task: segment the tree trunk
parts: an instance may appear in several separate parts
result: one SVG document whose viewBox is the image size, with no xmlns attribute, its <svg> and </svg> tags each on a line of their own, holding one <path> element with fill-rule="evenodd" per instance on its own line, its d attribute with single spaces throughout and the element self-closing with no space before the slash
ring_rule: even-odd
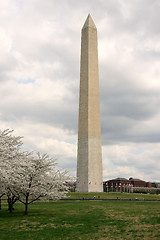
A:
<svg viewBox="0 0 160 240">
<path fill-rule="evenodd" d="M 2 204 L 2 197 L 6 194 L 1 194 L 0 199 L 0 211 L 2 207 L 1 202 Z"/>
<path fill-rule="evenodd" d="M 13 211 L 12 204 L 9 204 L 9 209 L 8 209 L 11 214 Z"/>
<path fill-rule="evenodd" d="M 12 199 L 8 198 L 8 209 L 11 214 L 13 210 L 13 205 L 11 200 Z"/>
<path fill-rule="evenodd" d="M 28 215 L 28 203 L 26 203 L 25 206 L 25 211 L 24 215 Z"/>
<path fill-rule="evenodd" d="M 29 194 L 27 194 L 26 198 L 25 207 L 25 211 L 24 215 L 28 215 L 28 200 Z"/>
<path fill-rule="evenodd" d="M 8 198 L 8 209 L 11 214 L 14 209 L 13 206 L 14 204 L 17 200 L 18 199 L 14 196 L 10 197 L 9 195 Z"/>
</svg>

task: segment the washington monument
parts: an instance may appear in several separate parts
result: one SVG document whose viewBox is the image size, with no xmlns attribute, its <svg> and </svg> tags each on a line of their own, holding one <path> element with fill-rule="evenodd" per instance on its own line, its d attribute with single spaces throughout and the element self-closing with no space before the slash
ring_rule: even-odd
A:
<svg viewBox="0 0 160 240">
<path fill-rule="evenodd" d="M 81 38 L 81 55 L 80 78 L 79 108 L 78 140 L 78 146 L 77 169 L 77 186 L 76 190 L 80 192 L 103 192 L 102 163 L 101 136 L 100 108 L 99 89 L 98 62 L 97 35 L 97 30 L 95 25 L 89 13 L 82 29 Z"/>
</svg>

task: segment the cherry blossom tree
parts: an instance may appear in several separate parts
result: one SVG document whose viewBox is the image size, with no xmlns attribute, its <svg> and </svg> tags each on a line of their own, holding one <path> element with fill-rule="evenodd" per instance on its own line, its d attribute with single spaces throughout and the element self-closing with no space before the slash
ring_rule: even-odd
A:
<svg viewBox="0 0 160 240">
<path fill-rule="evenodd" d="M 37 200 L 42 199 L 53 199 L 55 200 L 64 197 L 67 192 L 67 187 L 63 184 L 65 180 L 69 178 L 65 170 L 58 170 L 57 167 L 56 159 L 50 158 L 47 154 L 41 155 L 28 152 L 23 152 L 21 149 L 22 142 L 20 137 L 12 137 L 11 135 L 12 131 L 7 130 L 3 132 L 0 132 L 0 179 L 1 187 L 3 184 L 3 194 L 7 195 L 8 199 L 9 211 L 12 212 L 13 208 L 13 204 L 18 200 L 25 205 L 25 214 L 29 213 L 28 212 L 28 205 Z"/>
<path fill-rule="evenodd" d="M 16 137 L 12 135 L 13 130 L 5 129 L 7 130 L 1 131 L 0 129 L 0 160 L 1 164 L 3 162 L 9 161 L 13 159 L 17 158 L 17 153 L 21 154 L 20 153 L 20 148 L 22 145 L 23 144 L 21 139 L 23 138 L 21 137 Z"/>
<path fill-rule="evenodd" d="M 36 155 L 32 155 L 34 154 L 29 155 L 19 163 L 18 161 L 10 171 L 12 177 L 10 179 L 10 188 L 13 195 L 17 197 L 18 200 L 25 205 L 25 214 L 29 213 L 28 212 L 28 205 L 39 199 L 52 199 L 56 200 L 64 197 L 67 192 L 67 187 L 63 184 L 66 179 L 68 179 L 67 172 L 63 170 L 61 171 L 56 168 L 57 163 L 55 159 L 49 157 L 47 154 L 41 155 L 39 153 Z M 13 173 L 16 172 L 16 175 Z"/>
<path fill-rule="evenodd" d="M 19 158 L 20 159 L 25 154 L 20 151 L 20 148 L 22 144 L 22 137 L 16 137 L 12 135 L 13 130 L 5 129 L 7 130 L 1 131 L 0 129 L 0 198 L 4 195 L 6 195 L 8 198 L 8 208 L 11 213 L 13 209 L 13 204 L 15 203 L 17 199 L 12 193 L 8 185 L 8 180 L 10 176 L 9 170 L 9 166 L 13 165 L 14 161 L 15 161 Z"/>
</svg>

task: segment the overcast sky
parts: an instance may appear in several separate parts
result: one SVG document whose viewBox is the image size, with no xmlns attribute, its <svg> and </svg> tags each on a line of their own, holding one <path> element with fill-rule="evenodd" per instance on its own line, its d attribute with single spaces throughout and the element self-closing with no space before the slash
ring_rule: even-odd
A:
<svg viewBox="0 0 160 240">
<path fill-rule="evenodd" d="M 147 181 L 160 181 L 160 0 L 80 0 L 82 1 L 70 0 L 0 0 L 0 125 L 0 129 L 14 129 L 14 135 L 24 136 L 24 148 L 28 150 L 35 150 L 56 157 L 60 167 L 68 169 L 72 176 L 76 176 L 78 116 L 78 111 L 80 63 L 80 49 L 81 29 L 89 12 L 97 26 L 98 34 L 99 66 L 102 132 L 103 170 L 103 180 L 119 177 L 131 177 L 140 178 Z"/>
</svg>

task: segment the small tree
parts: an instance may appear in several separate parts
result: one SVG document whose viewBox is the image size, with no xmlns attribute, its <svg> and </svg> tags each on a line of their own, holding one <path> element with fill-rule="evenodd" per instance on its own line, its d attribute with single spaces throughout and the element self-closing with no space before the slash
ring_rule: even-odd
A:
<svg viewBox="0 0 160 240">
<path fill-rule="evenodd" d="M 46 154 L 43 155 L 20 151 L 20 148 L 22 144 L 21 137 L 15 137 L 11 136 L 12 131 L 6 130 L 4 132 L 0 132 L 0 181 L 3 186 L 3 190 L 2 194 L 5 194 L 8 198 L 8 208 L 11 213 L 13 209 L 13 204 L 18 200 L 25 205 L 25 214 L 29 213 L 28 212 L 28 205 L 33 202 L 41 198 L 46 199 L 58 199 L 64 196 L 67 191 L 66 187 L 63 183 L 68 177 L 66 171 L 61 171 L 56 169 L 57 164 L 55 159 L 51 158 Z"/>
<path fill-rule="evenodd" d="M 10 171 L 10 176 L 9 187 L 12 193 L 19 201 L 25 205 L 25 215 L 29 214 L 28 213 L 28 205 L 41 198 L 46 199 L 58 199 L 66 195 L 67 190 L 66 186 L 62 183 L 68 178 L 66 171 L 61 171 L 56 169 L 56 160 L 52 158 L 45 154 L 41 156 L 38 152 L 37 156 L 30 154 L 26 158 L 16 162 Z"/>
<path fill-rule="evenodd" d="M 7 130 L 1 131 L 0 129 L 0 181 L 1 187 L 0 196 L 0 200 L 3 195 L 6 195 L 8 198 L 8 208 L 11 213 L 13 209 L 13 204 L 15 203 L 17 199 L 12 193 L 8 184 L 8 180 L 10 176 L 9 168 L 10 170 L 10 168 L 18 158 L 20 159 L 25 154 L 19 151 L 22 144 L 21 137 L 17 136 L 19 137 L 12 136 L 12 134 L 13 130 L 5 129 Z"/>
</svg>

